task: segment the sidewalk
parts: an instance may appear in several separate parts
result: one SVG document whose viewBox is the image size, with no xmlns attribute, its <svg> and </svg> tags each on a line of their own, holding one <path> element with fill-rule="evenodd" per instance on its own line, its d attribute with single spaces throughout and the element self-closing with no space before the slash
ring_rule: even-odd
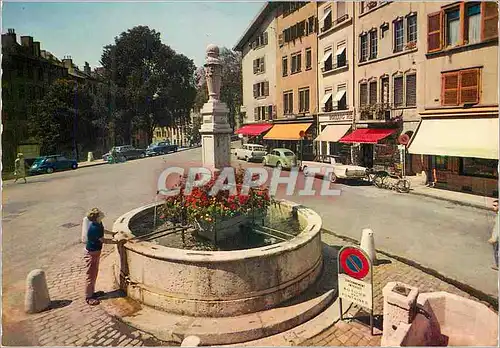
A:
<svg viewBox="0 0 500 348">
<path fill-rule="evenodd" d="M 172 342 L 163 342 L 156 339 L 151 335 L 127 326 L 117 319 L 108 315 L 100 306 L 88 306 L 83 299 L 85 268 L 82 256 L 81 245 L 76 245 L 70 259 L 63 264 L 54 265 L 46 270 L 48 284 L 51 300 L 57 304 L 53 309 L 28 317 L 33 329 L 33 340 L 36 344 L 44 346 L 85 346 L 89 345 L 106 346 L 179 346 Z M 381 337 L 378 330 L 379 335 L 371 336 L 369 327 L 357 321 L 346 321 L 342 322 L 338 321 L 322 323 L 325 329 L 312 337 L 304 328 L 308 322 L 285 333 L 245 344 L 255 346 L 289 345 L 302 346 L 379 346 Z M 399 281 L 419 287 L 421 292 L 438 291 L 445 291 L 469 298 L 474 298 L 451 285 L 415 268 L 391 258 L 378 254 L 377 258 L 386 260 L 374 268 L 374 314 L 380 316 L 383 309 L 382 289 L 389 281 Z M 323 241 L 337 250 L 348 242 L 327 233 L 323 233 Z M 346 315 L 352 318 L 360 309 L 352 306 Z M 112 247 L 106 246 L 103 258 L 112 251 Z M 321 315 L 311 320 L 321 320 Z M 131 302 L 131 306 L 138 305 Z"/>
<path fill-rule="evenodd" d="M 492 210 L 492 205 L 494 198 L 481 196 L 465 193 L 430 187 L 425 186 L 422 176 L 410 176 L 406 177 L 411 181 L 411 189 L 410 193 L 446 201 L 485 210 Z"/>
</svg>

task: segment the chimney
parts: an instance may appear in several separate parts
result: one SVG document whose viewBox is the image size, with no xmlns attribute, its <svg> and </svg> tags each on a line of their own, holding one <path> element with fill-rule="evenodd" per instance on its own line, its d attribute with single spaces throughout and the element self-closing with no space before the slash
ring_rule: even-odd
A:
<svg viewBox="0 0 500 348">
<path fill-rule="evenodd" d="M 84 69 L 84 73 L 88 75 L 91 75 L 91 70 L 90 66 L 88 62 L 85 62 Z"/>
<path fill-rule="evenodd" d="M 41 56 L 40 43 L 41 42 L 33 42 L 33 53 L 35 57 L 39 57 Z"/>
<path fill-rule="evenodd" d="M 15 29 L 10 28 L 6 34 L 2 34 L 2 46 L 11 46 L 17 44 L 17 39 L 15 31 Z"/>
<path fill-rule="evenodd" d="M 73 65 L 71 56 L 64 56 L 63 60 L 63 64 L 65 68 L 69 70 L 69 72 L 72 72 L 73 70 Z"/>
<path fill-rule="evenodd" d="M 30 36 L 21 36 L 21 45 L 29 50 L 30 54 L 33 54 L 33 38 Z"/>
</svg>

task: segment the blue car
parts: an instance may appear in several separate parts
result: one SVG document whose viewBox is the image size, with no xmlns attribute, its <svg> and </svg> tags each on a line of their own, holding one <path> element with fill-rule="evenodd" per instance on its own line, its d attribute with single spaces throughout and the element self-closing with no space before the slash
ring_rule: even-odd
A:
<svg viewBox="0 0 500 348">
<path fill-rule="evenodd" d="M 49 174 L 55 171 L 60 171 L 72 169 L 78 169 L 78 164 L 76 160 L 68 159 L 61 155 L 52 155 L 50 156 L 45 156 L 39 157 L 34 161 L 29 170 L 29 175 L 44 174 Z"/>
<path fill-rule="evenodd" d="M 146 151 L 146 156 L 153 156 L 166 154 L 172 152 L 176 152 L 178 151 L 178 147 L 179 146 L 170 144 L 167 142 L 157 142 L 159 143 L 154 143 L 149 146 L 148 147 Z"/>
</svg>

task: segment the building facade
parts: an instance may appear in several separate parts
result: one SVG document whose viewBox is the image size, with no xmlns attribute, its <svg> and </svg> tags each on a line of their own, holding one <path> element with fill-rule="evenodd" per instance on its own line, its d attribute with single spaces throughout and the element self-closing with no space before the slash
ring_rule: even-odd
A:
<svg viewBox="0 0 500 348">
<path fill-rule="evenodd" d="M 243 104 L 242 111 L 244 124 L 255 123 L 259 123 L 269 121 L 276 117 L 276 53 L 277 47 L 276 4 L 270 3 L 266 3 L 251 24 L 234 48 L 233 49 L 242 53 L 243 95 Z"/>
<path fill-rule="evenodd" d="M 425 171 L 432 184 L 455 190 L 490 196 L 498 196 L 498 152 L 499 134 L 498 111 L 498 10 L 497 2 L 475 2 L 431 3 L 427 2 L 422 4 L 426 12 L 419 21 L 424 37 L 425 68 L 422 74 L 418 94 L 423 96 L 423 106 L 420 111 L 422 121 L 410 143 L 409 150 L 413 155 L 417 170 Z"/>
<path fill-rule="evenodd" d="M 317 69 L 318 81 L 318 130 L 320 134 L 315 140 L 319 146 L 317 152 L 322 155 L 343 155 L 350 158 L 350 145 L 338 142 L 351 128 L 354 120 L 355 99 L 354 90 L 354 52 L 353 48 L 355 44 L 354 37 L 354 9 L 355 3 L 342 1 L 335 2 L 323 2 L 318 5 L 319 30 L 318 35 L 318 65 Z"/>
</svg>

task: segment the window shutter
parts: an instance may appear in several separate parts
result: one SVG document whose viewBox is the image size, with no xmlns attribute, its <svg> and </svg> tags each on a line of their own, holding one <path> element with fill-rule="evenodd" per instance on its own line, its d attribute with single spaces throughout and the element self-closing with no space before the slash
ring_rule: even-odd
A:
<svg viewBox="0 0 500 348">
<path fill-rule="evenodd" d="M 269 81 L 265 81 L 267 82 L 264 82 L 264 96 L 269 96 Z"/>
<path fill-rule="evenodd" d="M 482 39 L 484 40 L 498 37 L 498 6 L 496 2 L 481 2 L 482 10 L 481 8 L 482 18 Z"/>
<path fill-rule="evenodd" d="M 367 92 L 367 84 L 365 83 L 361 84 L 360 85 L 360 106 L 363 106 L 367 104 L 368 93 Z"/>
<path fill-rule="evenodd" d="M 264 58 L 261 58 L 260 61 L 260 71 L 261 73 L 265 72 L 265 62 Z"/>
<path fill-rule="evenodd" d="M 400 76 L 394 78 L 393 93 L 393 97 L 394 105 L 395 107 L 399 107 L 403 106 L 404 102 L 403 97 L 403 91 L 404 87 L 403 82 L 403 78 L 404 77 Z"/>
<path fill-rule="evenodd" d="M 284 45 L 284 41 L 283 34 L 280 34 L 278 40 L 279 45 L 280 47 Z"/>
<path fill-rule="evenodd" d="M 255 121 L 259 120 L 259 109 L 260 108 L 256 107 L 254 109 L 254 120 L 257 120 Z"/>
<path fill-rule="evenodd" d="M 269 118 L 269 108 L 267 107 L 263 107 L 264 109 L 264 120 L 268 120 Z"/>
<path fill-rule="evenodd" d="M 252 43 L 252 48 L 255 49 L 257 45 L 257 43 L 255 39 Z"/>
<path fill-rule="evenodd" d="M 430 14 L 428 16 L 428 52 L 433 52 L 441 50 L 442 46 L 442 15 L 441 11 L 436 13 Z"/>
<path fill-rule="evenodd" d="M 369 84 L 369 101 L 370 105 L 373 105 L 377 103 L 377 82 L 375 81 L 371 81 Z"/>
<path fill-rule="evenodd" d="M 480 82 L 479 73 L 479 69 L 472 69 L 468 70 L 460 71 L 460 104 L 477 104 L 479 101 L 479 80 Z"/>
<path fill-rule="evenodd" d="M 300 73 L 302 65 L 301 64 L 301 54 L 298 54 L 297 57 L 297 71 L 299 71 Z"/>
<path fill-rule="evenodd" d="M 406 75 L 406 106 L 416 106 L 416 74 Z"/>
<path fill-rule="evenodd" d="M 254 84 L 253 87 L 253 94 L 254 98 L 257 98 L 258 97 L 258 93 L 259 87 L 258 89 L 258 84 Z"/>
<path fill-rule="evenodd" d="M 449 105 L 458 105 L 459 101 L 459 73 L 458 72 L 452 73 L 443 74 L 442 79 L 442 105 L 446 106 Z"/>
<path fill-rule="evenodd" d="M 253 73 L 255 74 L 257 73 L 258 65 L 258 61 L 256 58 L 253 62 Z"/>
<path fill-rule="evenodd" d="M 268 43 L 268 33 L 266 32 L 265 31 L 264 36 L 263 45 L 267 45 Z"/>
</svg>

